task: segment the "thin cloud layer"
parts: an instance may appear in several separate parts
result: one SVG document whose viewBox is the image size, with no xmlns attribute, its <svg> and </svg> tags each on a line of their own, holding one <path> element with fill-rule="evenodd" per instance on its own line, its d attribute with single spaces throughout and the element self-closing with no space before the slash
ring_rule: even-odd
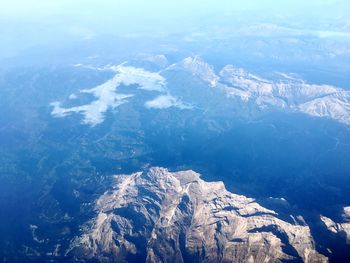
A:
<svg viewBox="0 0 350 263">
<path fill-rule="evenodd" d="M 105 69 L 113 70 L 117 73 L 113 78 L 95 88 L 80 90 L 80 93 L 86 93 L 91 94 L 97 99 L 89 104 L 81 105 L 68 108 L 64 108 L 59 101 L 51 103 L 53 107 L 52 114 L 55 117 L 64 117 L 75 113 L 79 113 L 83 115 L 82 123 L 94 126 L 103 122 L 105 117 L 105 113 L 110 109 L 114 109 L 128 101 L 126 100 L 134 95 L 132 94 L 123 94 L 117 93 L 117 88 L 121 85 L 137 85 L 139 89 L 150 91 L 164 92 L 166 83 L 165 79 L 157 73 L 150 72 L 140 68 L 131 67 L 120 65 L 114 66 Z"/>
<path fill-rule="evenodd" d="M 151 109 L 167 109 L 173 107 L 175 107 L 181 109 L 189 109 L 192 107 L 189 105 L 184 103 L 180 100 L 170 95 L 160 95 L 154 99 L 146 102 L 145 105 L 146 108 Z"/>
</svg>

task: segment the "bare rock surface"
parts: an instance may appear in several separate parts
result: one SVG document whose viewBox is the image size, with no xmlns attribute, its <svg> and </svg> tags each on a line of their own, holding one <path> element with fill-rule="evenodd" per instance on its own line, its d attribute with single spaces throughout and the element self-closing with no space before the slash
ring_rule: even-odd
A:
<svg viewBox="0 0 350 263">
<path fill-rule="evenodd" d="M 322 221 L 326 226 L 328 230 L 335 234 L 339 234 L 345 236 L 346 242 L 348 244 L 350 244 L 350 207 L 348 206 L 343 208 L 343 212 L 342 217 L 343 218 L 342 222 L 335 222 L 331 219 L 325 216 L 320 217 Z"/>
<path fill-rule="evenodd" d="M 113 190 L 107 192 L 98 199 L 96 204 L 97 216 L 84 226 L 84 233 L 72 242 L 72 250 L 78 259 L 87 260 L 92 259 L 102 262 L 281 262 L 291 260 L 303 262 L 327 262 L 327 258 L 317 252 L 308 226 L 303 223 L 290 223 L 279 218 L 276 212 L 265 208 L 258 204 L 254 199 L 232 193 L 226 190 L 223 182 L 206 182 L 201 179 L 199 174 L 192 171 L 171 172 L 163 168 L 151 168 L 150 170 L 129 175 L 116 176 L 116 184 Z"/>
</svg>

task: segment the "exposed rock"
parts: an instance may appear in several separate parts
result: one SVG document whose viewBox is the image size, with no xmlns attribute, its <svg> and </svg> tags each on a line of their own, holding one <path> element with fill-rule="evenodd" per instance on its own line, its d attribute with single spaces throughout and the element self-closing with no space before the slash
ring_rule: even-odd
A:
<svg viewBox="0 0 350 263">
<path fill-rule="evenodd" d="M 116 187 L 111 191 L 107 192 L 99 198 L 96 205 L 97 215 L 91 222 L 87 223 L 83 234 L 72 243 L 72 248 L 77 258 L 82 259 L 95 259 L 101 262 L 123 262 L 128 261 L 145 262 L 277 262 L 294 259 L 306 262 L 327 262 L 327 258 L 315 251 L 314 244 L 308 225 L 287 222 L 279 219 L 276 212 L 260 206 L 254 199 L 228 192 L 222 182 L 206 182 L 200 179 L 200 175 L 192 171 L 170 172 L 166 169 L 160 168 L 152 168 L 148 171 L 136 173 L 128 176 L 116 176 Z"/>
<path fill-rule="evenodd" d="M 183 69 L 189 72 L 210 84 L 210 86 L 215 87 L 217 84 L 219 80 L 219 76 L 216 75 L 214 70 L 213 67 L 200 58 L 198 57 L 188 57 L 186 58 L 180 62 L 169 67 L 169 69 L 174 69 L 178 68 Z"/>
<path fill-rule="evenodd" d="M 200 78 L 211 86 L 221 89 L 226 93 L 228 97 L 237 97 L 246 102 L 251 102 L 256 104 L 261 108 L 271 107 L 271 106 L 307 114 L 312 116 L 329 118 L 345 124 L 350 124 L 350 92 L 340 88 L 329 85 L 324 85 L 310 84 L 286 74 L 279 73 L 280 78 L 277 82 L 265 79 L 250 73 L 244 69 L 235 67 L 232 65 L 226 65 L 220 72 L 218 76 L 213 69 L 213 67 L 198 57 L 188 57 L 179 63 L 172 65 L 169 69 L 180 68 L 187 71 Z"/>
<path fill-rule="evenodd" d="M 268 80 L 252 74 L 245 70 L 228 64 L 216 75 L 213 66 L 198 57 L 187 57 L 178 63 L 172 64 L 164 70 L 183 70 L 202 80 L 210 86 L 222 91 L 229 97 L 235 97 L 247 103 L 255 103 L 259 108 L 274 107 L 293 112 L 299 112 L 313 116 L 328 118 L 345 124 L 350 125 L 350 91 L 329 85 L 310 84 L 286 74 L 279 73 L 280 78 L 276 81 Z M 155 98 L 156 107 L 151 108 L 166 109 L 174 106 L 180 109 L 191 108 L 190 105 L 195 105 L 196 101 L 181 102 L 181 98 L 176 98 L 172 96 L 167 88 L 167 80 L 158 72 L 151 72 L 144 69 L 124 65 L 99 67 L 85 66 L 79 64 L 75 66 L 81 66 L 97 70 L 111 70 L 117 72 L 113 78 L 95 88 L 80 90 L 80 93 L 92 94 L 97 99 L 91 103 L 67 108 L 63 107 L 61 102 L 56 101 L 50 104 L 53 108 L 52 113 L 53 117 L 63 117 L 76 113 L 80 113 L 84 115 L 83 123 L 94 126 L 103 122 L 106 113 L 109 109 L 113 109 L 127 102 L 134 94 L 119 94 L 116 89 L 121 85 L 139 85 L 138 89 L 162 93 L 160 97 Z M 161 55 L 151 58 L 163 65 L 168 64 L 166 57 Z M 76 99 L 79 94 L 71 94 L 68 99 Z M 149 101 L 144 104 L 149 108 L 155 102 Z M 158 107 L 159 102 L 166 106 Z"/>
<path fill-rule="evenodd" d="M 331 219 L 327 217 L 323 216 L 321 216 L 321 219 L 326 226 L 328 230 L 334 233 L 335 234 L 341 234 L 345 236 L 347 245 L 348 244 L 350 244 L 350 207 L 344 207 L 344 211 L 342 216 L 344 220 L 342 221 L 344 222 L 337 223 L 335 222 Z"/>
<path fill-rule="evenodd" d="M 244 101 L 253 101 L 262 107 L 271 106 L 275 106 L 305 113 L 313 116 L 330 118 L 346 124 L 350 124 L 350 92 L 330 85 L 318 85 L 305 83 L 304 81 L 282 74 L 283 78 L 279 82 L 275 82 L 261 78 L 250 73 L 241 68 L 237 68 L 231 65 L 227 65 L 220 72 L 221 77 L 220 81 L 224 83 L 222 87 L 226 93 L 230 96 L 240 97 Z"/>
<path fill-rule="evenodd" d="M 146 58 L 146 60 L 151 62 L 162 68 L 164 68 L 169 65 L 169 62 L 165 55 L 159 54 L 161 55 L 150 56 Z"/>
</svg>

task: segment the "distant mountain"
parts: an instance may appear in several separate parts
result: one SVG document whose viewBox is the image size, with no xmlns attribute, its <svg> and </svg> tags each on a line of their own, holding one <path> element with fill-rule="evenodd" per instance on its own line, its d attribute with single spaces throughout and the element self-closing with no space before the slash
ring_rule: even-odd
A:
<svg viewBox="0 0 350 263">
<path fill-rule="evenodd" d="M 345 236 L 346 242 L 348 244 L 350 244 L 350 207 L 348 206 L 349 207 L 344 207 L 344 211 L 342 215 L 342 222 L 338 223 L 335 222 L 331 219 L 325 216 L 321 215 L 321 219 L 322 221 L 326 226 L 328 230 L 335 234 Z"/>
<path fill-rule="evenodd" d="M 315 251 L 314 242 L 309 228 L 301 216 L 294 217 L 290 216 L 291 223 L 281 219 L 278 213 L 272 210 L 264 208 L 253 199 L 228 192 L 222 182 L 206 182 L 200 179 L 200 175 L 192 171 L 171 172 L 163 168 L 152 168 L 147 171 L 133 174 L 129 176 L 116 176 L 116 183 L 114 188 L 100 197 L 96 203 L 97 216 L 85 225 L 84 233 L 73 242 L 72 250 L 77 258 L 85 260 L 89 259 L 104 262 L 248 262 L 279 262 L 287 260 L 292 260 L 308 262 L 327 262 L 327 258 Z"/>
<path fill-rule="evenodd" d="M 117 107 L 127 102 L 135 94 L 120 94 L 117 89 L 122 85 L 137 85 L 139 89 L 159 93 L 160 95 L 150 101 L 144 102 L 145 108 L 166 109 L 172 107 L 176 107 L 180 109 L 188 109 L 196 105 L 197 101 L 182 102 L 179 98 L 173 96 L 168 88 L 169 82 L 177 82 L 176 77 L 169 80 L 162 75 L 179 71 L 189 72 L 193 77 L 202 81 L 209 87 L 216 88 L 229 98 L 236 98 L 245 103 L 249 103 L 261 109 L 274 108 L 291 112 L 299 112 L 313 116 L 328 118 L 349 125 L 350 121 L 350 91 L 329 85 L 309 84 L 302 80 L 283 73 L 276 74 L 276 80 L 268 80 L 255 75 L 243 69 L 230 65 L 223 67 L 218 74 L 214 71 L 214 67 L 199 57 L 187 57 L 181 61 L 166 67 L 158 72 L 152 72 L 139 67 L 121 65 L 115 66 L 108 66 L 101 68 L 88 66 L 91 69 L 112 71 L 117 73 L 112 79 L 92 89 L 82 89 L 77 94 L 93 94 L 96 100 L 89 104 L 76 106 L 68 108 L 62 107 L 61 102 L 52 102 L 52 116 L 57 117 L 64 117 L 76 112 L 85 115 L 83 122 L 92 126 L 103 122 L 106 111 Z M 166 56 L 160 56 L 164 61 Z M 76 94 L 70 94 L 75 98 Z M 146 62 L 151 63 L 149 58 Z M 184 95 L 179 93 L 180 98 Z M 155 60 L 156 65 L 160 64 Z"/>
<path fill-rule="evenodd" d="M 170 69 L 184 69 L 192 73 L 193 75 L 198 77 L 210 84 L 213 88 L 214 87 L 216 86 L 219 80 L 219 78 L 215 73 L 213 67 L 200 58 L 198 57 L 188 57 L 186 58 L 180 62 L 172 65 L 167 68 Z"/>
<path fill-rule="evenodd" d="M 187 58 L 176 65 L 189 72 L 213 86 L 221 89 L 230 97 L 240 98 L 244 102 L 257 104 L 261 108 L 272 107 L 276 107 L 291 111 L 304 113 L 312 116 L 329 118 L 345 124 L 350 124 L 350 91 L 328 85 L 309 84 L 302 80 L 282 73 L 278 74 L 277 81 L 268 80 L 255 75 L 241 68 L 238 68 L 232 65 L 227 65 L 220 71 L 218 76 L 214 71 L 213 67 L 201 59 L 197 57 L 195 58 Z"/>
</svg>

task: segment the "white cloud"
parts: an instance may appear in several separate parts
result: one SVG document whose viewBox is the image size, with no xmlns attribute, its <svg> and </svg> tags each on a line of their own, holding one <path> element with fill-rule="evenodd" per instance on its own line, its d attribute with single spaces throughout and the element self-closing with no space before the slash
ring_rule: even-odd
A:
<svg viewBox="0 0 350 263">
<path fill-rule="evenodd" d="M 70 94 L 68 98 L 71 100 L 77 99 L 77 95 L 73 93 L 71 94 Z"/>
<path fill-rule="evenodd" d="M 129 85 L 138 84 L 140 89 L 151 91 L 155 91 L 164 92 L 165 90 L 166 82 L 165 78 L 160 75 L 159 73 L 155 72 L 150 72 L 145 70 L 141 68 L 137 68 L 128 66 L 119 65 L 110 67 L 113 70 L 117 72 L 121 79 L 121 82 L 125 85 Z"/>
<path fill-rule="evenodd" d="M 184 103 L 180 100 L 168 94 L 169 95 L 161 95 L 152 100 L 148 101 L 145 103 L 145 107 L 151 109 L 167 109 L 171 107 L 175 107 L 181 109 L 189 109 L 193 107 L 189 105 Z"/>
<path fill-rule="evenodd" d="M 116 93 L 116 89 L 121 83 L 118 74 L 112 79 L 92 89 L 84 90 L 79 91 L 82 93 L 89 93 L 93 94 L 97 99 L 89 104 L 87 104 L 73 107 L 69 108 L 62 108 L 60 102 L 54 102 L 50 104 L 54 107 L 52 115 L 56 117 L 64 117 L 73 113 L 79 113 L 83 114 L 84 118 L 82 122 L 93 126 L 102 123 L 104 120 L 104 116 L 105 112 L 109 109 L 113 109 L 126 102 L 126 98 L 133 96 L 128 94 L 120 94 Z"/>
<path fill-rule="evenodd" d="M 121 85 L 138 85 L 141 90 L 164 92 L 166 83 L 165 79 L 157 73 L 150 72 L 140 68 L 130 67 L 122 65 L 117 66 L 106 67 L 101 70 L 112 70 L 116 72 L 116 75 L 111 79 L 95 88 L 80 90 L 80 93 L 88 93 L 93 95 L 97 99 L 89 104 L 81 105 L 68 108 L 62 107 L 60 102 L 54 102 L 50 104 L 53 106 L 52 115 L 55 117 L 63 117 L 75 113 L 79 113 L 83 115 L 83 123 L 93 126 L 102 123 L 104 120 L 105 114 L 109 109 L 113 109 L 128 101 L 126 99 L 133 96 L 132 94 L 121 94 L 117 93 L 117 88 Z M 72 95 L 68 97 L 71 99 Z"/>
</svg>

